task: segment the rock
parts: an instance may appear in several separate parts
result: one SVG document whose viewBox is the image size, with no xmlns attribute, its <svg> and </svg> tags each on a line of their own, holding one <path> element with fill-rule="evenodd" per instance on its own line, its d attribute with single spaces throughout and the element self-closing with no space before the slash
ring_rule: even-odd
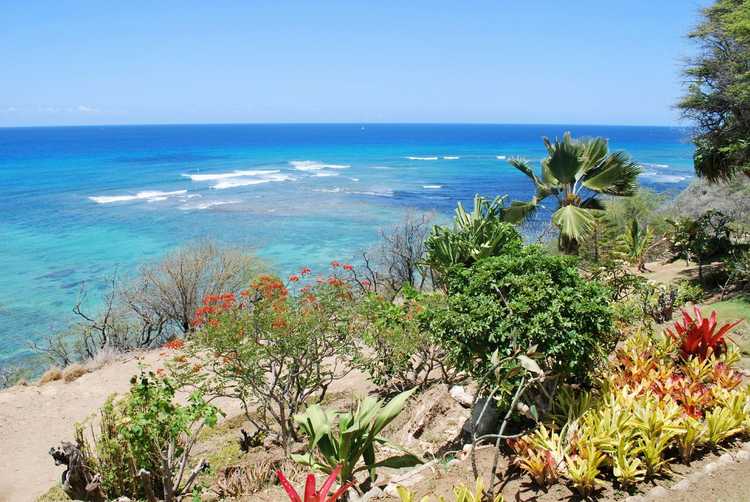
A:
<svg viewBox="0 0 750 502">
<path fill-rule="evenodd" d="M 473 402 L 473 396 L 462 386 L 457 385 L 450 388 L 450 394 L 453 399 L 464 407 L 466 408 L 470 408 Z"/>
<path fill-rule="evenodd" d="M 750 460 L 750 451 L 744 450 L 740 450 L 736 455 L 737 460 L 742 461 Z"/>
<path fill-rule="evenodd" d="M 729 453 L 723 453 L 719 458 L 717 462 L 721 465 L 726 465 L 734 462 L 734 460 L 733 456 Z"/>
<path fill-rule="evenodd" d="M 624 502 L 643 502 L 645 499 L 641 496 L 636 495 L 632 496 L 628 496 L 628 497 L 624 499 Z"/>
<path fill-rule="evenodd" d="M 689 479 L 685 478 L 677 483 L 673 486 L 672 485 L 672 490 L 683 491 L 688 490 L 691 484 L 691 483 Z"/>
<path fill-rule="evenodd" d="M 705 465 L 703 469 L 705 473 L 710 474 L 718 470 L 720 466 L 717 462 L 712 462 L 706 465 Z"/>
<path fill-rule="evenodd" d="M 498 425 L 501 419 L 501 412 L 498 408 L 496 402 L 493 398 L 488 404 L 486 396 L 478 399 L 471 413 L 470 417 L 463 426 L 463 430 L 468 437 L 471 437 L 472 431 L 472 423 L 476 421 L 475 430 L 476 436 L 481 436 L 489 434 L 496 434 L 498 429 Z M 487 406 L 482 415 L 486 402 Z"/>
<path fill-rule="evenodd" d="M 661 486 L 656 486 L 649 491 L 647 495 L 649 499 L 655 499 L 669 495 L 669 491 L 665 488 Z"/>
<path fill-rule="evenodd" d="M 350 498 L 351 502 L 367 502 L 378 497 L 382 496 L 384 492 L 381 488 L 375 486 L 361 496 L 356 495 L 356 493 L 351 493 Z"/>
</svg>

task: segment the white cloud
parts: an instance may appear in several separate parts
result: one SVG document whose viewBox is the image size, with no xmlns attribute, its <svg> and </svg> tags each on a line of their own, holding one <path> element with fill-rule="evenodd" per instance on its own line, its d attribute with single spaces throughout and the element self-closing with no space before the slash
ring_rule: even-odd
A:
<svg viewBox="0 0 750 502">
<path fill-rule="evenodd" d="M 96 108 L 84 105 L 78 105 L 77 110 L 78 111 L 82 113 L 96 113 L 100 112 L 100 110 Z"/>
</svg>

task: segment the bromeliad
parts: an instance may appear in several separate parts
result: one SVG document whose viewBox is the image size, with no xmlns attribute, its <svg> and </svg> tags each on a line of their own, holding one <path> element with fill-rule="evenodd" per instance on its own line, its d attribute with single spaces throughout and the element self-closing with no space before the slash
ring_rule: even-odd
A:
<svg viewBox="0 0 750 502">
<path fill-rule="evenodd" d="M 695 356 L 705 359 L 710 354 L 719 355 L 727 349 L 726 335 L 742 321 L 726 323 L 717 329 L 717 314 L 715 310 L 709 318 L 704 318 L 699 307 L 694 305 L 695 319 L 686 311 L 682 310 L 683 323 L 676 321 L 674 325 L 674 331 L 668 327 L 666 331 L 667 335 L 679 343 L 682 355 L 685 359 Z"/>
<path fill-rule="evenodd" d="M 351 482 L 343 485 L 330 496 L 328 494 L 332 487 L 342 466 L 337 466 L 329 475 L 319 491 L 316 491 L 316 480 L 314 474 L 308 474 L 306 481 L 304 495 L 304 499 L 297 493 L 281 470 L 277 470 L 276 474 L 282 486 L 288 495 L 291 502 L 336 502 L 345 494 L 352 484 Z"/>
</svg>

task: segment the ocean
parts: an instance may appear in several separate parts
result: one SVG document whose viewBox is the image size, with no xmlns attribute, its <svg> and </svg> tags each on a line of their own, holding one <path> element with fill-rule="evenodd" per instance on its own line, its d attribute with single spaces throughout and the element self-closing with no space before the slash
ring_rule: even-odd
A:
<svg viewBox="0 0 750 502">
<path fill-rule="evenodd" d="M 474 125 L 300 124 L 296 125 L 215 125 L 0 128 L 0 267 L 0 367 L 23 362 L 32 354 L 28 344 L 65 328 L 75 319 L 71 310 L 85 284 L 86 301 L 93 309 L 113 272 L 123 277 L 133 273 L 141 263 L 153 261 L 183 243 L 204 238 L 249 248 L 282 274 L 307 266 L 323 271 L 331 260 L 356 261 L 360 251 L 376 243 L 380 229 L 398 222 L 407 209 L 435 212 L 438 219 L 449 218 L 459 200 L 470 205 L 475 192 L 490 197 L 500 194 L 523 200 L 532 194 L 531 182 L 505 162 L 511 156 L 523 156 L 537 164 L 544 155 L 542 136 L 556 137 L 570 130 L 574 136 L 605 136 L 613 149 L 624 149 L 645 167 L 640 184 L 662 191 L 678 192 L 691 181 L 693 152 L 686 129 L 670 127 L 637 127 L 562 125 Z"/>
</svg>

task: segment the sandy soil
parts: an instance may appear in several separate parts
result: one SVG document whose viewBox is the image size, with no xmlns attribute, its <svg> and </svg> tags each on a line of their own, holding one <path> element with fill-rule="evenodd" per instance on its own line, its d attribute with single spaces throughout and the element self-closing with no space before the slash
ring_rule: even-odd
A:
<svg viewBox="0 0 750 502">
<path fill-rule="evenodd" d="M 45 492 L 60 479 L 64 467 L 55 465 L 48 453 L 50 447 L 59 445 L 61 440 L 72 440 L 74 424 L 84 420 L 99 408 L 111 394 L 128 390 L 130 377 L 138 372 L 138 362 L 157 368 L 162 357 L 157 350 L 111 363 L 70 383 L 56 381 L 41 385 L 17 386 L 0 392 L 0 437 L 3 443 L 3 464 L 0 468 L 0 502 L 32 501 Z"/>
</svg>

